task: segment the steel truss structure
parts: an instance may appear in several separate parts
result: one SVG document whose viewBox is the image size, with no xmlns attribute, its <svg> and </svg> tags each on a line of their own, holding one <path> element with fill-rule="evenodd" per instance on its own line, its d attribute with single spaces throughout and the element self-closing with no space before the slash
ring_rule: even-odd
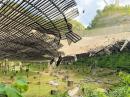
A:
<svg viewBox="0 0 130 97">
<path fill-rule="evenodd" d="M 76 7 L 76 2 L 73 0 L 0 0 L 0 59 L 6 58 L 13 59 L 35 59 L 42 58 L 46 55 L 57 57 L 59 56 L 59 52 L 57 50 L 60 46 L 60 40 L 66 38 L 74 42 L 76 42 L 81 39 L 78 35 L 74 34 L 71 29 L 72 29 L 71 24 L 68 23 L 68 20 L 78 15 L 78 11 Z"/>
</svg>

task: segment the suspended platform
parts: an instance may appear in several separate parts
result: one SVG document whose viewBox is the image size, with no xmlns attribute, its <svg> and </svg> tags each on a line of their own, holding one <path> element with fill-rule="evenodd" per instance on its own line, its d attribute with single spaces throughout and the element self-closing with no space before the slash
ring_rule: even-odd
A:
<svg viewBox="0 0 130 97">
<path fill-rule="evenodd" d="M 45 59 L 43 58 L 47 56 L 54 57 L 58 57 L 61 53 L 57 51 L 62 45 L 60 44 L 60 40 L 63 39 L 67 39 L 76 42 L 81 39 L 77 34 L 73 33 L 72 29 L 72 25 L 67 22 L 78 15 L 78 11 L 76 7 L 76 2 L 73 0 L 0 0 L 0 59 L 8 58 L 9 59 L 23 59 L 21 60 L 28 59 Z"/>
</svg>

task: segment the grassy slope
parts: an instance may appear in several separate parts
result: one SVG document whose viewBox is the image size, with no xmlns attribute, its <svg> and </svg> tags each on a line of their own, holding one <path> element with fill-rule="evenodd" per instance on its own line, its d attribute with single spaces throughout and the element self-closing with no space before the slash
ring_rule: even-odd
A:
<svg viewBox="0 0 130 97">
<path fill-rule="evenodd" d="M 98 9 L 96 17 L 94 18 L 90 26 L 92 30 L 94 28 L 105 27 L 112 26 L 128 23 L 130 23 L 130 18 L 129 20 L 130 12 L 130 6 L 126 6 L 124 7 L 122 6 L 116 7 L 113 5 L 112 5 L 105 7 L 104 10 L 100 11 Z"/>
<path fill-rule="evenodd" d="M 79 21 L 75 20 L 71 20 L 70 23 L 72 23 L 73 27 L 73 30 L 76 31 L 85 31 L 85 28 Z"/>
<path fill-rule="evenodd" d="M 88 29 L 84 27 L 81 23 L 75 20 L 72 20 L 69 22 L 73 24 L 73 31 L 81 36 L 86 36 L 87 34 L 87 36 L 92 33 L 92 35 L 98 34 L 96 33 L 103 34 L 104 32 L 106 33 L 109 28 L 110 27 L 113 27 L 111 28 L 110 29 L 110 30 L 113 29 L 113 30 L 117 29 L 121 29 L 120 30 L 116 32 L 122 31 L 122 28 L 124 26 L 128 26 L 126 25 L 130 24 L 130 6 L 124 6 L 126 7 L 120 6 L 121 7 L 116 7 L 112 5 L 105 7 L 104 10 L 100 11 L 99 9 L 97 12 L 97 14 L 90 24 L 88 28 Z M 126 31 L 129 31 L 129 27 L 127 30 L 126 28 Z M 120 28 L 116 28 L 116 25 L 118 27 Z M 124 28 L 123 32 L 125 30 L 125 29 Z M 115 27 L 114 29 L 113 26 L 114 27 Z"/>
<path fill-rule="evenodd" d="M 80 21 L 75 20 L 71 20 L 70 22 L 73 26 L 73 32 L 74 32 L 80 35 L 85 32 L 86 32 L 86 28 L 83 26 L 84 25 L 79 22 Z"/>
<path fill-rule="evenodd" d="M 23 97 L 67 97 L 65 96 L 58 96 L 50 95 L 50 91 L 54 89 L 54 90 L 58 90 L 61 94 L 68 90 L 69 89 L 71 89 L 67 87 L 67 83 L 66 81 L 62 81 L 63 76 L 61 75 L 60 74 L 58 79 L 55 75 L 54 77 L 55 73 L 55 69 L 53 73 L 54 75 L 47 73 L 45 69 L 45 71 L 42 71 L 42 67 L 41 69 L 37 69 L 40 67 L 37 65 L 35 66 L 34 67 L 32 66 L 30 67 L 30 71 L 29 76 L 30 77 L 26 78 L 26 73 L 24 70 L 23 73 L 19 72 L 20 73 L 17 73 L 15 77 L 17 77 L 21 76 L 23 78 L 27 79 L 27 81 L 31 83 L 29 85 L 29 89 L 26 93 L 22 94 L 25 96 Z M 68 66 L 67 65 L 68 69 L 64 69 L 66 68 L 62 65 L 59 65 L 62 67 L 56 68 L 57 73 L 58 72 L 65 72 L 64 75 L 68 75 L 72 81 L 73 80 L 75 82 L 74 87 L 76 87 L 80 82 L 80 80 L 82 80 L 86 78 L 87 77 L 91 79 L 94 79 L 99 80 L 99 79 L 103 81 L 106 81 L 110 79 L 112 80 L 112 83 L 116 83 L 118 79 L 117 76 L 113 75 L 108 75 L 103 78 L 104 77 L 93 76 L 90 74 L 86 74 L 84 71 L 84 75 L 81 73 L 77 73 L 74 71 L 81 69 L 82 71 L 82 68 L 73 68 L 73 65 Z M 107 88 L 111 87 L 111 85 L 103 84 L 105 83 L 88 82 L 89 83 L 84 83 L 85 86 L 92 87 L 96 89 L 97 88 Z M 10 84 L 9 82 L 10 82 L 14 81 L 10 79 L 10 77 L 12 74 L 12 72 L 8 72 L 7 76 L 5 76 L 0 72 L 1 77 L 0 80 L 2 82 Z M 58 87 L 52 86 L 48 84 L 48 83 L 53 80 L 56 80 L 60 85 Z M 37 71 L 41 71 L 40 73 L 41 75 L 38 74 Z M 40 80 L 41 83 L 41 85 L 38 84 Z M 88 70 L 87 69 L 88 67 L 84 69 Z M 35 67 L 36 69 L 33 68 Z M 71 70 L 69 69 L 72 68 Z M 34 78 L 35 75 L 35 80 Z M 108 68 L 107 70 L 109 70 Z M 40 79 L 39 78 L 40 76 Z"/>
</svg>

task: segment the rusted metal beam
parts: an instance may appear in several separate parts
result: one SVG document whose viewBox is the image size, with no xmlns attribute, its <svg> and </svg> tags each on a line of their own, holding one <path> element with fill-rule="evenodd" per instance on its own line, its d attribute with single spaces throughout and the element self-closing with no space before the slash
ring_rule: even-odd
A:
<svg viewBox="0 0 130 97">
<path fill-rule="evenodd" d="M 5 57 L 17 57 L 19 58 L 25 56 L 29 58 L 30 57 L 34 57 L 34 59 L 45 54 L 51 55 L 54 57 L 58 57 L 59 51 L 58 53 L 58 49 L 60 45 L 60 38 L 61 40 L 63 36 L 69 38 L 75 42 L 79 40 L 81 38 L 76 35 L 77 34 L 72 34 L 70 32 L 72 32 L 72 30 L 69 26 L 68 19 L 69 19 L 74 16 L 78 16 L 78 12 L 76 8 L 75 10 L 76 4 L 77 3 L 73 0 L 23 0 L 0 0 L 0 51 L 2 51 L 6 53 L 1 55 L 0 54 L 0 58 Z M 70 34 L 65 34 L 69 32 Z M 35 30 L 35 32 L 32 31 Z"/>
</svg>

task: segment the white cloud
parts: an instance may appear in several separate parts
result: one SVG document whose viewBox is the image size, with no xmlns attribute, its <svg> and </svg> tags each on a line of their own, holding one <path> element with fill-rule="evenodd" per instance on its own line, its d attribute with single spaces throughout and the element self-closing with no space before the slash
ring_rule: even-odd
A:
<svg viewBox="0 0 130 97">
<path fill-rule="evenodd" d="M 85 19 L 86 15 L 87 14 L 83 14 L 84 9 L 86 12 L 86 10 L 89 6 L 93 6 L 92 5 L 93 0 L 76 0 L 76 1 L 78 5 L 79 15 L 76 19 L 78 21 L 80 21 L 83 25 L 87 27 L 89 25 L 87 24 L 82 20 Z"/>
<path fill-rule="evenodd" d="M 77 4 L 78 4 L 78 8 L 80 12 L 82 11 L 89 6 L 91 6 L 91 2 L 94 0 L 81 0 L 83 1 L 79 0 L 76 0 Z"/>
<path fill-rule="evenodd" d="M 98 8 L 96 9 L 103 9 L 106 4 L 102 1 L 104 0 L 101 0 L 98 2 L 97 3 Z"/>
<path fill-rule="evenodd" d="M 130 4 L 130 0 L 120 0 L 121 4 L 119 4 L 124 6 L 125 5 L 129 5 Z"/>
<path fill-rule="evenodd" d="M 76 1 L 78 5 L 79 13 L 79 16 L 75 19 L 79 21 L 86 26 L 88 25 L 95 15 L 96 14 L 96 10 L 99 9 L 103 9 L 105 6 L 106 5 L 103 0 L 76 0 Z M 130 5 L 130 0 L 120 0 L 120 5 Z M 115 0 L 105 0 L 109 3 L 107 4 L 114 4 L 115 2 Z M 83 10 L 85 10 L 85 14 L 83 14 Z"/>
</svg>

